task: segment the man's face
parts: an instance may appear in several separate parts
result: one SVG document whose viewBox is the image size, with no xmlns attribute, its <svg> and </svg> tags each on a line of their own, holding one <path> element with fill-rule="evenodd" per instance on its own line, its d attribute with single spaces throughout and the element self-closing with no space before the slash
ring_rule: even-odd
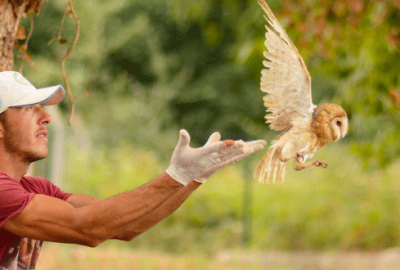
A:
<svg viewBox="0 0 400 270">
<path fill-rule="evenodd" d="M 52 121 L 50 116 L 39 104 L 27 107 L 9 108 L 6 112 L 5 122 L 4 120 L 1 124 L 0 142 L 3 141 L 5 151 L 13 157 L 21 161 L 30 163 L 46 157 L 48 152 L 47 146 L 48 142 L 47 136 L 48 132 L 46 126 Z"/>
</svg>

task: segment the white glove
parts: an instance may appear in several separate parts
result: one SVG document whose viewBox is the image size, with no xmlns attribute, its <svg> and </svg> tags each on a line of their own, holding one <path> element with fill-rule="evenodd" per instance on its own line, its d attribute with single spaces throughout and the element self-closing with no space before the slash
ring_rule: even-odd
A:
<svg viewBox="0 0 400 270">
<path fill-rule="evenodd" d="M 213 133 L 205 145 L 199 148 L 192 148 L 189 146 L 190 140 L 190 135 L 186 130 L 182 129 L 180 132 L 180 139 L 172 155 L 171 164 L 166 171 L 173 179 L 182 184 L 186 185 L 197 177 L 197 181 L 202 182 L 220 169 L 245 157 L 252 153 L 260 150 L 265 146 L 266 142 L 262 140 L 246 143 L 242 141 L 235 141 L 232 146 L 227 146 L 224 142 L 220 141 L 220 137 L 219 133 Z"/>
<path fill-rule="evenodd" d="M 256 152 L 264 148 L 267 143 L 263 140 L 252 141 L 246 142 L 241 140 L 235 141 L 235 145 L 227 148 L 223 150 L 227 156 L 232 157 L 225 162 L 220 163 L 211 168 L 211 169 L 200 176 L 193 180 L 200 183 L 205 183 L 208 178 L 209 178 L 218 171 L 229 164 L 234 163 L 246 157 L 252 153 Z M 221 136 L 218 132 L 214 132 L 210 137 L 205 145 L 219 141 L 220 141 Z M 243 148 L 243 154 L 236 154 L 239 152 L 232 151 L 239 148 Z M 218 153 L 212 153 L 213 156 Z"/>
</svg>

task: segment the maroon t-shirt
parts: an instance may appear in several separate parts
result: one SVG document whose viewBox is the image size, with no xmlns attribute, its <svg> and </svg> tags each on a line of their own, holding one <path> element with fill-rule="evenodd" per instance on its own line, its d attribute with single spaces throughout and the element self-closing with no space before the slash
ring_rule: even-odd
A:
<svg viewBox="0 0 400 270">
<path fill-rule="evenodd" d="M 16 270 L 35 269 L 36 264 L 42 244 L 42 241 L 20 237 L 5 230 L 2 227 L 6 221 L 23 211 L 36 194 L 48 195 L 63 200 L 67 199 L 73 194 L 62 192 L 59 188 L 43 177 L 32 177 L 24 176 L 20 182 L 3 173 L 0 173 L 0 270 Z"/>
</svg>

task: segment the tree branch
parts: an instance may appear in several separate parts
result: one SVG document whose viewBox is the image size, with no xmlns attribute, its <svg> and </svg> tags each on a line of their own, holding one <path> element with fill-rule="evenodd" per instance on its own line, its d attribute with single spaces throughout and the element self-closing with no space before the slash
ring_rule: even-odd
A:
<svg viewBox="0 0 400 270">
<path fill-rule="evenodd" d="M 76 14 L 74 10 L 72 0 L 67 0 L 66 3 L 66 8 L 61 23 L 61 27 L 59 33 L 47 44 L 49 45 L 55 40 L 59 40 L 60 43 L 65 43 L 66 39 L 61 38 L 61 34 L 63 30 L 65 19 L 67 15 L 71 16 L 74 19 L 76 23 L 76 33 L 75 38 L 72 44 L 68 50 L 67 51 L 62 60 L 62 71 L 67 93 L 69 97 L 69 100 L 71 105 L 71 109 L 70 116 L 68 122 L 69 125 L 72 125 L 72 121 L 74 114 L 75 108 L 74 97 L 71 91 L 67 78 L 65 70 L 65 62 L 67 58 L 68 58 L 75 47 L 77 43 L 79 36 L 80 28 L 80 24 L 79 19 Z"/>
</svg>

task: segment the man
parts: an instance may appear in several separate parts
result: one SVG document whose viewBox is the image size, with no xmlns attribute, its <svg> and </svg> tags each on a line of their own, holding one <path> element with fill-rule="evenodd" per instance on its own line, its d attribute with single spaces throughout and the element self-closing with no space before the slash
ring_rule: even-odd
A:
<svg viewBox="0 0 400 270">
<path fill-rule="evenodd" d="M 186 130 L 180 130 L 180 139 L 172 155 L 170 167 L 162 175 L 133 190 L 102 200 L 88 195 L 65 193 L 44 178 L 25 176 L 31 163 L 47 156 L 47 125 L 52 121 L 51 117 L 42 107 L 57 104 L 64 98 L 64 90 L 61 85 L 36 90 L 19 72 L 8 71 L 0 73 L 0 270 L 34 269 L 43 241 L 79 244 L 94 247 L 108 239 L 116 239 L 129 241 L 150 228 L 168 216 L 178 208 L 190 194 L 218 170 L 251 154 L 262 149 L 267 143 L 263 140 L 248 142 L 227 140 L 221 142 L 219 133 L 213 133 L 203 147 L 193 148 L 189 147 L 190 137 Z"/>
</svg>

